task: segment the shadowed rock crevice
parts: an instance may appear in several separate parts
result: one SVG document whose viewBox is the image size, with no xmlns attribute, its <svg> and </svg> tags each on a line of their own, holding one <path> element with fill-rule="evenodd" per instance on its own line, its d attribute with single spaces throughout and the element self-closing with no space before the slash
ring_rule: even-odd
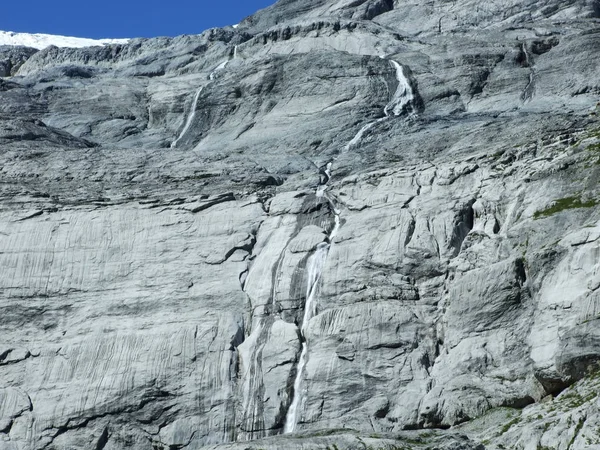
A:
<svg viewBox="0 0 600 450">
<path fill-rule="evenodd" d="M 107 426 L 103 431 L 98 440 L 95 447 L 95 450 L 103 450 L 106 446 L 108 442 L 109 438 L 109 430 Z"/>
<path fill-rule="evenodd" d="M 475 213 L 472 207 L 476 200 L 471 200 L 459 210 L 449 244 L 454 256 L 458 255 L 460 253 L 462 244 L 469 232 L 473 229 Z"/>
</svg>

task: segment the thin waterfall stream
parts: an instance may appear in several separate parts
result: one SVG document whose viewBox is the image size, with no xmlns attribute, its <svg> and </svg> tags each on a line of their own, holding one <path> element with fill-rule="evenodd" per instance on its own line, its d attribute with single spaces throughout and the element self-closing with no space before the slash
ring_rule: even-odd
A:
<svg viewBox="0 0 600 450">
<path fill-rule="evenodd" d="M 197 91 L 194 98 L 190 112 L 185 123 L 184 127 L 179 135 L 176 140 L 171 143 L 171 148 L 175 148 L 177 144 L 183 137 L 187 132 L 191 125 L 195 117 L 196 113 L 197 104 L 200 96 L 205 86 L 201 86 Z"/>
<path fill-rule="evenodd" d="M 302 348 L 294 384 L 294 391 L 293 400 L 287 412 L 284 428 L 284 433 L 290 433 L 294 431 L 298 421 L 298 415 L 303 397 L 301 394 L 302 384 L 302 378 L 308 359 L 308 344 L 306 338 L 306 333 L 310 319 L 316 314 L 316 306 L 315 301 L 319 283 L 326 260 L 340 226 L 340 213 L 329 196 L 327 195 L 326 190 L 331 179 L 331 171 L 332 163 L 329 162 L 325 171 L 326 177 L 325 183 L 317 187 L 316 196 L 320 198 L 325 198 L 330 205 L 334 213 L 335 221 L 334 226 L 328 236 L 327 241 L 319 244 L 313 254 L 309 257 L 306 268 L 308 274 L 307 279 L 306 299 L 302 324 L 300 331 L 302 338 Z"/>
<path fill-rule="evenodd" d="M 348 142 L 344 148 L 345 153 L 360 142 L 365 133 L 375 125 L 391 117 L 399 116 L 410 107 L 413 110 L 408 114 L 412 117 L 415 113 L 414 107 L 410 106 L 415 100 L 414 90 L 405 74 L 402 66 L 397 62 L 393 60 L 389 60 L 390 64 L 395 68 L 398 84 L 395 92 L 391 99 L 383 110 L 384 116 L 368 123 L 363 126 L 353 138 Z"/>
<path fill-rule="evenodd" d="M 326 180 L 316 188 L 316 194 L 317 198 L 325 198 L 330 205 L 334 215 L 334 226 L 328 236 L 327 241 L 319 244 L 313 254 L 309 257 L 306 268 L 307 274 L 306 298 L 302 323 L 300 331 L 302 343 L 302 347 L 294 383 L 292 402 L 287 412 L 284 427 L 284 433 L 291 433 L 295 431 L 305 396 L 302 392 L 303 375 L 308 361 L 308 343 L 306 337 L 309 322 L 316 313 L 316 298 L 320 279 L 329 253 L 340 226 L 340 212 L 327 193 L 327 189 L 331 180 L 333 161 L 327 164 L 325 171 Z M 398 84 L 395 92 L 391 99 L 384 108 L 384 117 L 379 118 L 364 125 L 352 139 L 343 148 L 345 153 L 360 142 L 364 134 L 375 125 L 391 117 L 399 116 L 411 108 L 408 116 L 413 116 L 416 112 L 413 104 L 415 96 L 409 80 L 405 75 L 403 67 L 397 62 L 389 59 L 390 64 L 394 67 Z"/>
<path fill-rule="evenodd" d="M 183 138 L 189 129 L 196 115 L 196 111 L 198 102 L 201 94 L 203 90 L 206 86 L 201 86 L 196 92 L 194 97 L 190 111 L 185 123 L 184 127 L 176 139 L 171 143 L 170 148 L 175 148 L 180 140 Z M 226 67 L 230 61 L 230 59 L 227 59 L 219 64 L 219 65 L 212 70 L 208 77 L 209 81 L 213 81 L 216 77 L 218 73 Z M 236 44 L 233 51 L 233 59 L 237 58 L 238 47 Z"/>
</svg>

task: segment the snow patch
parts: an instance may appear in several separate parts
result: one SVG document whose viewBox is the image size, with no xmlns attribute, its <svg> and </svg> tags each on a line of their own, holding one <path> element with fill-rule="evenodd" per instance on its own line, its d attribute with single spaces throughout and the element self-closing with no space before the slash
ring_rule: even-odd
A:
<svg viewBox="0 0 600 450">
<path fill-rule="evenodd" d="M 52 45 L 59 47 L 64 47 L 77 48 L 93 46 L 100 46 L 114 44 L 125 44 L 129 42 L 129 39 L 102 39 L 98 40 L 92 39 L 53 35 L 43 34 L 34 34 L 0 31 L 0 45 L 19 46 L 24 46 L 39 49 L 43 49 Z"/>
</svg>

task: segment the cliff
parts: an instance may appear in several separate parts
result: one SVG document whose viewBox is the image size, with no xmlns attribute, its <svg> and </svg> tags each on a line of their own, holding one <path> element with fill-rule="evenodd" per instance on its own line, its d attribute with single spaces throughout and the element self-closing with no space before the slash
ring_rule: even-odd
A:
<svg viewBox="0 0 600 450">
<path fill-rule="evenodd" d="M 599 448 L 598 362 L 600 358 L 600 107 L 600 3 L 596 0 L 401 1 L 383 0 L 282 0 L 231 28 L 213 29 L 196 36 L 133 40 L 129 43 L 85 48 L 0 48 L 0 121 L 0 450 L 74 449 L 416 449 L 475 450 L 489 449 L 578 450 Z"/>
</svg>

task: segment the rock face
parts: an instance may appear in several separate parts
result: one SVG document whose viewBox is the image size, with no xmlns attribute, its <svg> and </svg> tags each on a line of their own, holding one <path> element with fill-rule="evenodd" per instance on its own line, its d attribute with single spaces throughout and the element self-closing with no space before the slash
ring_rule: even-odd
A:
<svg viewBox="0 0 600 450">
<path fill-rule="evenodd" d="M 9 77 L 16 74 L 18 70 L 37 50 L 32 48 L 24 47 L 0 46 L 0 77 Z"/>
<path fill-rule="evenodd" d="M 414 1 L 282 0 L 232 28 L 210 30 L 200 35 L 132 41 L 127 44 L 77 49 L 0 47 L 0 95 L 0 450 L 131 449 L 357 448 L 475 450 L 508 448 L 574 450 L 599 448 L 597 382 L 600 353 L 600 120 L 600 2 L 589 0 Z"/>
</svg>

